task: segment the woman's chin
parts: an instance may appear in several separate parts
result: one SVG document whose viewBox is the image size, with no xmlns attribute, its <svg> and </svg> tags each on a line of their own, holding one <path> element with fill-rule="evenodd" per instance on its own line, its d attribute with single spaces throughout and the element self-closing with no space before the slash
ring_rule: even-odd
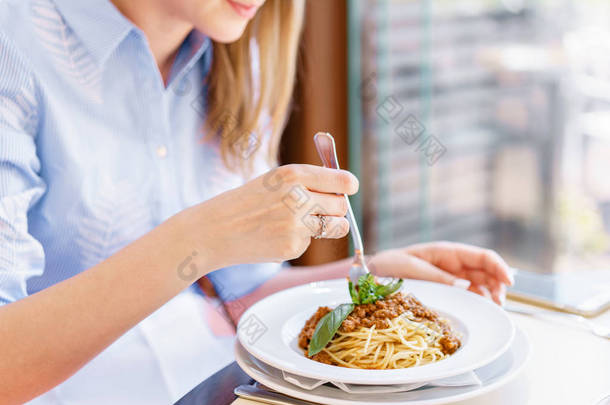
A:
<svg viewBox="0 0 610 405">
<path fill-rule="evenodd" d="M 236 41 L 241 38 L 244 32 L 247 25 L 246 23 L 237 25 L 236 23 L 234 27 L 230 27 L 224 26 L 221 30 L 215 31 L 209 30 L 208 32 L 204 31 L 205 34 L 214 41 L 220 43 L 231 43 Z"/>
</svg>

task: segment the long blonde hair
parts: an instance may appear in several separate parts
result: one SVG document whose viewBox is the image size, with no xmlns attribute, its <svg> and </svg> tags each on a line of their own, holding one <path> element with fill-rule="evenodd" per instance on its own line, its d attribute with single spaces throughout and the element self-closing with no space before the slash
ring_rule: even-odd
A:
<svg viewBox="0 0 610 405">
<path fill-rule="evenodd" d="M 252 162 L 252 156 L 257 153 L 265 153 L 269 164 L 276 164 L 281 133 L 285 124 L 293 90 L 296 70 L 299 41 L 304 15 L 304 0 L 267 0 L 247 27 L 241 38 L 231 44 L 214 43 L 214 55 L 210 74 L 208 78 L 207 111 L 206 126 L 210 137 L 220 137 L 220 149 L 223 161 L 228 168 L 247 171 Z M 271 132 L 267 151 L 260 150 L 262 132 Z M 268 128 L 260 128 L 265 122 L 264 115 L 268 115 Z M 258 52 L 252 52 L 252 46 L 258 46 Z M 251 60 L 257 53 L 259 61 Z M 258 69 L 259 77 L 252 77 Z M 253 64 L 258 64 L 259 69 L 252 68 Z"/>
</svg>

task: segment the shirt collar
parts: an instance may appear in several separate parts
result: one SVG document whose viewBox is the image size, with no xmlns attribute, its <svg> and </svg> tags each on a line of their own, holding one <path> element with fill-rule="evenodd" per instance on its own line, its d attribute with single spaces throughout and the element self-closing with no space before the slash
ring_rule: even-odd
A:
<svg viewBox="0 0 610 405">
<path fill-rule="evenodd" d="M 75 33 L 83 44 L 100 65 L 104 64 L 107 59 L 112 53 L 135 27 L 109 0 L 54 0 L 60 12 L 70 27 Z"/>
<path fill-rule="evenodd" d="M 181 80 L 200 59 L 204 53 L 207 53 L 209 57 L 209 52 L 205 52 L 209 49 L 211 43 L 210 39 L 195 28 L 187 37 L 181 46 L 175 60 L 170 73 L 170 86 L 174 83 L 180 83 Z M 206 73 L 209 68 L 209 58 L 206 58 L 204 65 L 204 73 Z"/>
</svg>

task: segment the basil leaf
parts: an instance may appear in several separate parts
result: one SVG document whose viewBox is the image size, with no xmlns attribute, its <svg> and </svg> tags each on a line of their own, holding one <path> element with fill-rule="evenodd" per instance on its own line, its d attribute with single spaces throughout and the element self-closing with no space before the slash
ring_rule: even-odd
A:
<svg viewBox="0 0 610 405">
<path fill-rule="evenodd" d="M 369 273 L 365 275 L 360 277 L 358 281 L 358 288 L 359 304 L 367 304 L 375 302 L 377 300 L 376 293 L 376 289 L 377 285 L 375 282 L 374 276 Z"/>
<path fill-rule="evenodd" d="M 330 342 L 345 319 L 352 311 L 354 308 L 354 304 L 341 304 L 322 318 L 317 325 L 309 345 L 308 352 L 308 356 L 310 357 L 320 352 Z"/>
<path fill-rule="evenodd" d="M 351 298 L 353 303 L 356 304 L 360 304 L 358 293 L 355 288 L 352 282 L 350 281 L 348 281 L 348 287 Z"/>
<path fill-rule="evenodd" d="M 404 280 L 400 279 L 398 280 L 385 285 L 378 285 L 377 288 L 376 294 L 382 298 L 384 298 L 392 294 L 400 289 Z"/>
</svg>

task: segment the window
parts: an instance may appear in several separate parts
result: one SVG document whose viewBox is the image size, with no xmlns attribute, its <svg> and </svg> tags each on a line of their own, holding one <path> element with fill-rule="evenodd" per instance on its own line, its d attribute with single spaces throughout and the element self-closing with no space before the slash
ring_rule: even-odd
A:
<svg viewBox="0 0 610 405">
<path fill-rule="evenodd" d="M 513 266 L 543 272 L 598 268 L 608 262 L 610 247 L 610 90 L 610 5 L 603 1 L 453 0 L 425 0 L 413 1 L 369 0 L 349 2 L 350 163 L 361 179 L 361 192 L 354 204 L 363 223 L 365 241 L 368 252 L 422 241 L 445 239 L 481 245 L 498 250 Z"/>
</svg>

